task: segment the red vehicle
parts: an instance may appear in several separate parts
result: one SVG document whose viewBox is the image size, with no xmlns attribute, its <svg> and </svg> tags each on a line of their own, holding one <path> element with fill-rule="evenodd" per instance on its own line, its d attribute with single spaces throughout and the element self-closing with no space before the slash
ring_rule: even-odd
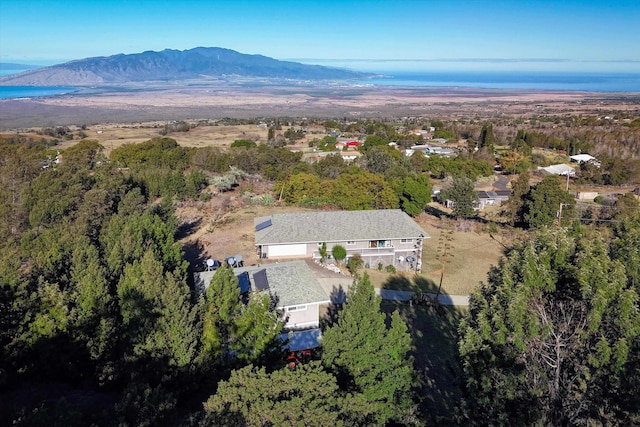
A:
<svg viewBox="0 0 640 427">
<path fill-rule="evenodd" d="M 307 362 L 311 359 L 313 354 L 311 349 L 304 349 L 306 350 L 301 350 L 289 352 L 286 358 L 287 365 L 292 369 L 296 367 L 298 364 Z"/>
</svg>

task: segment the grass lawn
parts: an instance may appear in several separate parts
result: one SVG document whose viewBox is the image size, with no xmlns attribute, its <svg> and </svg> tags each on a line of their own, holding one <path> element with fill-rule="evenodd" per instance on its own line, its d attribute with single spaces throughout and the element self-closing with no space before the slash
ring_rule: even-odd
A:
<svg viewBox="0 0 640 427">
<path fill-rule="evenodd" d="M 488 233 L 468 232 L 456 231 L 448 235 L 448 230 L 422 226 L 433 237 L 425 240 L 423 251 L 423 272 L 419 274 L 412 272 L 398 272 L 394 274 L 371 269 L 365 270 L 369 275 L 374 287 L 397 290 L 404 290 L 418 292 L 436 292 L 440 281 L 442 270 L 442 262 L 441 253 L 442 241 L 441 237 L 449 236 L 449 248 L 444 267 L 444 274 L 442 282 L 442 293 L 450 295 L 468 295 L 487 279 L 487 275 L 491 267 L 497 265 L 499 260 L 503 255 L 504 248 L 501 236 Z"/>
<path fill-rule="evenodd" d="M 382 301 L 381 307 L 384 312 L 391 313 L 397 309 L 406 323 L 413 340 L 413 349 L 411 353 L 414 358 L 414 366 L 419 374 L 420 385 L 418 391 L 422 412 L 426 419 L 428 424 L 439 424 L 450 421 L 461 396 L 459 368 L 456 360 L 458 335 L 457 331 L 458 325 L 467 310 L 448 306 L 436 307 L 424 304 L 412 304 L 390 301 Z"/>
</svg>

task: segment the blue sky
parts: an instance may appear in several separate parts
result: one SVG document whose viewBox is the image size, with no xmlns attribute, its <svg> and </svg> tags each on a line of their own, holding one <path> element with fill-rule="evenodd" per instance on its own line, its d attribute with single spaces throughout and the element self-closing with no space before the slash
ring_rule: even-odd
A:
<svg viewBox="0 0 640 427">
<path fill-rule="evenodd" d="M 80 58 L 166 49 L 188 49 L 200 46 L 224 47 L 246 53 L 368 70 L 393 69 L 452 70 L 603 71 L 640 72 L 640 1 L 538 0 L 491 1 L 485 0 L 310 1 L 159 1 L 137 0 L 88 1 L 2 0 L 0 4 L 0 61 L 41 64 L 52 64 Z"/>
</svg>

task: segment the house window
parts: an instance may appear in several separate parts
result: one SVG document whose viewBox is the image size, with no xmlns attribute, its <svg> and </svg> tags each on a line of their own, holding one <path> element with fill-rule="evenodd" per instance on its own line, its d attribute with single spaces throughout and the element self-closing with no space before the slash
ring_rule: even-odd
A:
<svg viewBox="0 0 640 427">
<path fill-rule="evenodd" d="M 357 243 L 354 241 L 348 241 L 347 240 L 346 245 L 354 245 Z"/>
<path fill-rule="evenodd" d="M 413 239 L 401 239 L 401 243 L 412 243 L 413 241 Z"/>
<path fill-rule="evenodd" d="M 390 241 L 380 240 L 372 240 L 374 241 L 370 241 L 370 248 L 383 248 L 392 247 Z"/>
<path fill-rule="evenodd" d="M 305 305 L 300 305 L 298 306 L 291 306 L 286 308 L 286 311 L 289 312 L 303 311 L 307 310 L 307 306 Z"/>
</svg>

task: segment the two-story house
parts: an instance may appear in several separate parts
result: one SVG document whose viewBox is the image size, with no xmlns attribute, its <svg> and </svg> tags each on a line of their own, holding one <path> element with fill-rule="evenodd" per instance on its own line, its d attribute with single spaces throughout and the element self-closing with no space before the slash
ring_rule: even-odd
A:
<svg viewBox="0 0 640 427">
<path fill-rule="evenodd" d="M 320 249 L 325 244 L 327 252 L 331 253 L 333 246 L 340 245 L 346 249 L 348 258 L 357 253 L 370 268 L 377 268 L 380 264 L 385 267 L 391 265 L 400 270 L 421 270 L 423 240 L 430 237 L 410 216 L 398 209 L 386 210 L 327 211 L 278 214 L 254 219 L 256 233 L 255 241 L 259 258 L 275 259 L 298 258 L 310 257 L 316 259 L 321 259 Z"/>
</svg>

